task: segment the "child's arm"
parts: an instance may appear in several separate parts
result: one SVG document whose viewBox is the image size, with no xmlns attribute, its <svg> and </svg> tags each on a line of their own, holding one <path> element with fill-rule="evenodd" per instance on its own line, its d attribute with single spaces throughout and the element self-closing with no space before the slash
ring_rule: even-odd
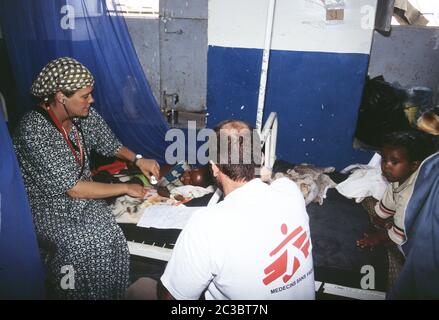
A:
<svg viewBox="0 0 439 320">
<path fill-rule="evenodd" d="M 392 184 L 389 184 L 387 187 L 385 192 L 381 200 L 377 202 L 374 208 L 375 210 L 376 215 L 380 218 L 384 220 L 386 220 L 394 216 L 396 211 L 396 203 L 394 197 Z"/>
<path fill-rule="evenodd" d="M 393 224 L 393 219 L 391 218 L 384 219 L 376 215 L 377 216 L 373 216 L 371 220 L 372 220 L 372 224 L 377 227 L 383 228 L 387 230 L 391 228 Z"/>
</svg>

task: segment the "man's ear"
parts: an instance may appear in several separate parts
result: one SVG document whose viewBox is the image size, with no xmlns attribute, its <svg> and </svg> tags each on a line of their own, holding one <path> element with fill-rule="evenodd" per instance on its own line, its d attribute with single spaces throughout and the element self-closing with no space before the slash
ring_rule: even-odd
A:
<svg viewBox="0 0 439 320">
<path fill-rule="evenodd" d="M 210 161 L 210 162 L 212 169 L 212 173 L 214 177 L 217 177 L 220 171 L 220 170 L 216 164 L 212 161 Z"/>
</svg>

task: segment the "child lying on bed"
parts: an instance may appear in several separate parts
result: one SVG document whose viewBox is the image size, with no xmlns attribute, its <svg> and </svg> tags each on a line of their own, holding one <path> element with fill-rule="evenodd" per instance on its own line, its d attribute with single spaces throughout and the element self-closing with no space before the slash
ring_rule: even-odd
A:
<svg viewBox="0 0 439 320">
<path fill-rule="evenodd" d="M 383 176 L 390 182 L 382 199 L 375 205 L 375 211 L 378 217 L 374 218 L 374 223 L 382 227 L 387 230 L 371 234 L 364 234 L 363 238 L 357 241 L 357 246 L 364 248 L 368 247 L 372 249 L 379 244 L 392 241 L 399 246 L 406 241 L 404 226 L 404 215 L 407 204 L 412 192 L 417 175 L 418 169 L 422 161 L 435 151 L 430 139 L 424 133 L 413 131 L 406 132 L 396 132 L 386 135 L 383 141 L 381 153 L 382 157 L 381 166 Z"/>
<path fill-rule="evenodd" d="M 158 194 L 164 197 L 170 197 L 171 193 L 171 190 L 177 187 L 189 185 L 197 187 L 201 187 L 205 188 L 213 184 L 213 180 L 212 175 L 208 166 L 200 167 L 196 168 L 192 168 L 188 165 L 186 165 L 183 170 L 174 176 L 174 180 L 169 183 L 163 183 L 163 180 L 170 175 L 170 173 L 166 174 L 162 179 L 159 184 L 158 189 Z"/>
</svg>

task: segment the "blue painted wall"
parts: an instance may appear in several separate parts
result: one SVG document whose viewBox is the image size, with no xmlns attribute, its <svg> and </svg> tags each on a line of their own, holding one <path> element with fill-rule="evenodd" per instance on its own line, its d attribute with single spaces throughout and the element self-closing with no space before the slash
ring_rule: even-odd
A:
<svg viewBox="0 0 439 320">
<path fill-rule="evenodd" d="M 264 115 L 265 119 L 273 111 L 278 112 L 279 124 L 277 151 L 277 158 L 294 163 L 310 163 L 322 166 L 334 166 L 339 170 L 352 163 L 367 163 L 373 153 L 356 150 L 352 148 L 353 139 L 360 102 L 370 55 L 354 53 L 332 53 L 271 50 Z M 234 118 L 246 121 L 254 125 L 256 120 L 256 115 L 262 55 L 262 49 L 235 48 L 216 46 L 208 46 L 208 84 L 207 89 L 208 127 L 212 127 L 222 120 Z"/>
</svg>

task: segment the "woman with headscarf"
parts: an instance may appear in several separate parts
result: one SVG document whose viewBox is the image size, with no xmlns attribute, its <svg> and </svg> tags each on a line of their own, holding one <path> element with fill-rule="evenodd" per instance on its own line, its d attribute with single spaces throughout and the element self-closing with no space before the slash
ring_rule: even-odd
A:
<svg viewBox="0 0 439 320">
<path fill-rule="evenodd" d="M 89 166 L 89 154 L 92 149 L 105 156 L 116 156 L 121 159 L 134 162 L 147 177 L 159 175 L 159 166 L 156 161 L 143 158 L 122 145 L 109 128 L 103 119 L 91 106 L 94 101 L 92 95 L 94 79 L 89 70 L 79 62 L 71 58 L 58 58 L 48 63 L 36 78 L 31 88 L 31 94 L 38 99 L 38 105 L 23 117 L 14 136 L 15 151 L 20 164 L 32 211 L 34 223 L 41 248 L 44 248 L 48 298 L 67 299 L 115 299 L 122 298 L 128 285 L 129 267 L 129 254 L 125 238 L 103 198 L 127 194 L 134 197 L 142 197 L 145 193 L 143 187 L 135 184 L 105 184 L 92 181 Z"/>
</svg>

